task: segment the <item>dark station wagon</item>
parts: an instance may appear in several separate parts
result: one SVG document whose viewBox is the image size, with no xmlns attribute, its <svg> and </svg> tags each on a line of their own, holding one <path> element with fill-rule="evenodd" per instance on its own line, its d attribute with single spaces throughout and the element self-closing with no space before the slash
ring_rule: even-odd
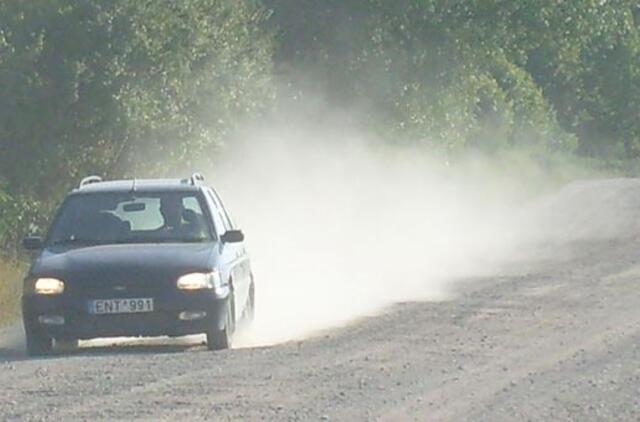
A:
<svg viewBox="0 0 640 422">
<path fill-rule="evenodd" d="M 75 347 L 79 340 L 105 337 L 206 335 L 208 347 L 213 350 L 229 348 L 237 324 L 252 320 L 254 312 L 255 287 L 243 233 L 237 229 L 216 191 L 205 185 L 203 176 L 196 174 L 184 180 L 143 180 L 103 181 L 97 176 L 86 177 L 77 189 L 70 192 L 60 207 L 45 238 L 29 237 L 24 240 L 25 247 L 37 253 L 25 280 L 22 304 L 28 354 L 43 355 L 53 352 L 54 346 Z"/>
</svg>

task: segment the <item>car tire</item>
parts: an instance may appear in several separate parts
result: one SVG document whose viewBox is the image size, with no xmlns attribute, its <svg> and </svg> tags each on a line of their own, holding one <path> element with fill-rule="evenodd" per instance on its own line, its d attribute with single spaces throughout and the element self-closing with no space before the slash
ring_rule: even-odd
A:
<svg viewBox="0 0 640 422">
<path fill-rule="evenodd" d="M 59 339 L 61 340 L 56 339 L 55 342 L 55 348 L 63 352 L 71 352 L 76 351 L 79 345 L 79 341 L 76 339 Z"/>
<path fill-rule="evenodd" d="M 223 350 L 231 348 L 233 331 L 233 303 L 229 301 L 225 317 L 225 325 L 223 330 L 219 330 L 216 325 L 212 323 L 210 330 L 206 333 L 207 339 L 207 345 L 208 349 L 214 351 L 219 350 Z"/>
<path fill-rule="evenodd" d="M 243 322 L 249 326 L 254 320 L 255 316 L 255 288 L 253 283 L 250 284 L 249 294 L 243 316 Z"/>
<path fill-rule="evenodd" d="M 26 338 L 27 354 L 30 356 L 45 356 L 51 354 L 53 350 L 53 339 L 38 330 L 26 329 Z"/>
</svg>

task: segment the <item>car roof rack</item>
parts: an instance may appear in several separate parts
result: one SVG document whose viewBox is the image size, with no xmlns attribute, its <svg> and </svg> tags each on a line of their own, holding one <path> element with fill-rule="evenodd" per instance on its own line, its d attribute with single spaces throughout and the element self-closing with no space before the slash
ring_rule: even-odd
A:
<svg viewBox="0 0 640 422">
<path fill-rule="evenodd" d="M 102 182 L 104 180 L 99 176 L 94 175 L 83 178 L 80 183 L 79 188 L 80 189 L 91 184 L 98 183 Z"/>
<path fill-rule="evenodd" d="M 192 174 L 192 175 L 188 180 L 190 184 L 194 186 L 204 182 L 205 180 L 204 176 L 200 173 L 196 172 Z"/>
</svg>

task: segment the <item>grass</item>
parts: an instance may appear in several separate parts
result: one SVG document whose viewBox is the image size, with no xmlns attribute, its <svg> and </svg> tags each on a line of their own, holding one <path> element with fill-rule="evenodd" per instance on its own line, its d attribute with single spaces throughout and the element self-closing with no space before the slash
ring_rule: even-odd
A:
<svg viewBox="0 0 640 422">
<path fill-rule="evenodd" d="M 19 315 L 21 287 L 21 279 L 24 274 L 25 266 L 23 263 L 13 260 L 4 259 L 0 257 L 0 327 L 7 325 L 15 320 Z"/>
</svg>

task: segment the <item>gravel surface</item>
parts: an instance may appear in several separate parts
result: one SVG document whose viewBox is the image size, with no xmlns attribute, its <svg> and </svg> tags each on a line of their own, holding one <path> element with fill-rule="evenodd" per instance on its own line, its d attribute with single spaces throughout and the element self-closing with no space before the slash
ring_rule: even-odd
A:
<svg viewBox="0 0 640 422">
<path fill-rule="evenodd" d="M 596 225 L 597 233 L 584 230 L 563 244 L 554 241 L 552 252 L 542 243 L 540 259 L 510 263 L 496 276 L 461 281 L 456 298 L 438 303 L 401 303 L 390 308 L 382 315 L 366 318 L 306 340 L 261 348 L 251 348 L 212 353 L 197 344 L 185 345 L 88 347 L 75 354 L 44 359 L 27 359 L 13 344 L 8 333 L 0 343 L 0 420 L 131 420 L 308 420 L 469 421 L 528 420 L 543 421 L 640 420 L 640 271 L 638 219 L 640 210 L 640 183 L 636 181 L 608 181 L 575 186 L 560 196 L 574 199 L 576 189 L 589 198 L 580 209 L 599 199 L 598 190 L 617 189 L 618 195 L 607 201 L 607 210 L 620 223 L 608 226 Z"/>
</svg>

